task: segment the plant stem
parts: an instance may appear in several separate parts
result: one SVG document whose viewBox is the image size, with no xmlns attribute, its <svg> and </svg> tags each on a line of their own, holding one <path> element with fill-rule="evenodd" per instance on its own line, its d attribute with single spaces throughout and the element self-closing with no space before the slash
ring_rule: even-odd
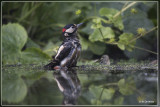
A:
<svg viewBox="0 0 160 107">
<path fill-rule="evenodd" d="M 151 51 L 147 49 L 142 48 L 140 47 L 134 46 L 135 48 L 149 52 L 154 54 L 158 55 L 158 53 Z"/>
<path fill-rule="evenodd" d="M 20 22 L 30 15 L 33 11 L 39 7 L 42 3 L 39 3 L 35 6 L 22 17 L 20 18 L 18 22 Z"/>
<path fill-rule="evenodd" d="M 105 23 L 110 23 L 110 21 L 108 20 L 106 20 L 100 17 L 94 16 L 92 16 L 87 18 L 81 21 L 84 22 L 91 19 L 97 19 L 95 18 L 100 19 Z"/>
<path fill-rule="evenodd" d="M 157 26 L 151 29 L 143 35 L 137 36 L 136 34 L 137 37 L 132 39 L 129 43 L 130 43 L 138 39 L 143 36 L 144 36 L 149 33 L 157 29 L 159 27 Z"/>
<path fill-rule="evenodd" d="M 131 3 L 127 6 L 124 8 L 122 8 L 122 10 L 114 15 L 113 18 L 115 18 L 121 14 L 121 13 L 125 11 L 129 8 L 136 4 L 138 2 L 133 2 Z"/>
</svg>

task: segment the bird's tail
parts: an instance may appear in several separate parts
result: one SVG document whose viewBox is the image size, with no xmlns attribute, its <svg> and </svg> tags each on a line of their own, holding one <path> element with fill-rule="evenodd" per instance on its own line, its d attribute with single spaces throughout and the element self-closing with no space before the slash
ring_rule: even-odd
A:
<svg viewBox="0 0 160 107">
<path fill-rule="evenodd" d="M 51 70 L 53 70 L 55 66 L 58 66 L 59 64 L 59 62 L 55 60 L 52 61 L 48 64 L 44 66 L 44 69 Z"/>
</svg>

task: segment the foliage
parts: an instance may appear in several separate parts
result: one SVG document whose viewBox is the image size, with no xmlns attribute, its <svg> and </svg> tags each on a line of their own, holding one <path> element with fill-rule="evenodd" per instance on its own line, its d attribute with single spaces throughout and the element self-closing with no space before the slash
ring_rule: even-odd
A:
<svg viewBox="0 0 160 107">
<path fill-rule="evenodd" d="M 19 3 L 15 2 L 4 2 L 2 6 L 3 22 L 2 32 L 3 46 L 3 64 L 11 64 L 20 62 L 21 58 L 22 58 L 24 64 L 28 62 L 28 61 L 25 62 L 21 56 L 21 52 L 28 48 L 36 47 L 40 49 L 47 54 L 46 60 L 51 56 L 56 54 L 57 48 L 62 40 L 61 34 L 61 30 L 66 24 L 71 23 L 75 23 L 86 22 L 79 31 L 79 36 L 82 46 L 82 53 L 87 52 L 91 56 L 97 55 L 99 56 L 107 53 L 109 56 L 115 52 L 109 52 L 108 48 L 115 48 L 116 51 L 118 48 L 122 51 L 124 51 L 125 56 L 131 58 L 142 59 L 148 56 L 149 52 L 136 49 L 137 46 L 145 49 L 152 50 L 156 39 L 156 36 L 152 33 L 147 34 L 147 31 L 154 27 L 152 20 L 154 20 L 154 24 L 156 19 L 150 19 L 146 16 L 148 16 L 148 11 L 155 7 L 155 3 L 148 3 L 136 2 L 126 3 L 128 2 L 120 3 L 110 3 L 112 2 L 104 3 L 91 3 L 87 2 L 83 3 L 68 2 L 64 3 L 52 2 L 53 3 L 31 2 L 23 2 Z M 137 39 L 137 34 L 141 34 L 144 35 L 143 38 Z M 18 37 L 24 40 L 19 42 Z M 132 38 L 135 41 L 129 42 Z M 14 23 L 8 23 L 12 21 Z M 9 30 L 5 30 L 9 28 L 11 32 Z M 14 39 L 18 39 L 16 40 L 13 42 Z M 154 41 L 149 41 L 152 39 Z M 156 14 L 156 11 L 153 12 Z M 18 35 L 14 34 L 18 33 Z M 126 43 L 122 42 L 125 41 Z"/>
<path fill-rule="evenodd" d="M 129 33 L 124 33 L 119 36 L 118 47 L 122 50 L 128 49 L 126 50 L 131 51 L 132 51 L 134 47 L 135 43 L 135 41 L 130 43 L 130 42 L 133 38 L 133 34 Z"/>
<path fill-rule="evenodd" d="M 60 104 L 61 102 L 62 97 L 58 91 L 55 80 L 54 82 L 53 79 L 53 72 L 48 72 L 48 73 L 43 70 L 39 69 L 32 69 L 36 67 L 35 66 L 25 65 L 21 66 L 9 67 L 4 67 L 3 70 L 2 77 L 3 75 L 2 84 L 2 98 L 3 102 L 6 102 L 10 104 L 21 104 L 19 103 L 28 104 L 50 104 Z M 57 89 L 57 93 L 53 92 Z M 46 95 L 51 95 L 47 97 L 46 96 Z M 46 98 L 48 100 L 45 100 Z M 53 89 L 54 87 L 54 91 Z M 40 97 L 44 97 L 42 98 Z M 49 76 L 50 75 L 52 76 Z M 43 79 L 44 78 L 46 79 Z M 36 91 L 33 91 L 34 90 Z M 44 98 L 45 97 L 45 99 Z"/>
<path fill-rule="evenodd" d="M 2 39 L 3 39 L 2 43 L 3 47 L 2 48 L 3 52 L 2 56 L 3 54 L 3 63 L 16 63 L 21 56 L 21 51 L 27 40 L 27 33 L 23 27 L 21 25 L 17 24 L 13 24 L 9 23 L 10 24 L 4 25 L 2 27 Z"/>
<path fill-rule="evenodd" d="M 6 73 L 3 73 L 3 81 L 2 79 L 3 83 L 1 84 L 3 84 L 2 88 L 3 92 L 2 95 L 3 101 L 7 101 L 9 103 L 15 103 L 13 102 L 17 103 L 23 100 L 25 97 L 27 93 L 27 87 L 23 80 L 21 79 L 23 78 L 21 78 L 15 74 L 14 73 L 10 74 Z"/>
<path fill-rule="evenodd" d="M 125 81 L 124 79 L 119 80 L 118 84 L 119 90 L 123 95 L 128 95 L 133 94 L 133 93 L 135 89 L 135 84 L 133 78 L 129 77 L 131 78 L 129 78 Z M 126 82 L 127 80 L 127 84 Z"/>
<path fill-rule="evenodd" d="M 47 63 L 51 58 L 51 56 L 55 55 L 59 46 L 63 41 L 61 29 L 67 24 L 73 23 L 77 24 L 83 22 L 85 24 L 78 30 L 78 34 L 82 47 L 82 55 L 81 59 L 85 62 L 79 62 L 85 64 L 87 63 L 86 59 L 92 60 L 90 59 L 98 58 L 104 54 L 107 54 L 113 58 L 120 60 L 118 56 L 124 55 L 124 58 L 134 58 L 134 60 L 148 58 L 151 54 L 146 50 L 157 51 L 157 33 L 153 32 L 157 27 L 157 6 L 156 2 L 2 2 L 2 62 L 3 66 L 2 73 L 2 104 L 29 104 L 33 105 L 42 104 L 61 104 L 62 100 L 62 95 L 58 89 L 56 82 L 53 77 L 53 71 L 49 71 L 47 72 L 39 68 L 35 69 L 36 67 L 35 63 L 42 66 Z M 130 104 L 129 102 L 137 103 L 137 101 L 144 100 L 149 93 L 148 89 L 144 95 L 137 89 L 144 88 L 139 86 L 153 86 L 149 89 L 157 89 L 155 84 L 150 84 L 144 80 L 140 82 L 137 74 L 129 73 L 129 76 L 120 75 L 112 75 L 108 73 L 97 73 L 93 72 L 84 74 L 79 74 L 78 76 L 81 82 L 82 89 L 82 93 L 78 100 L 79 100 L 78 104 L 113 105 Z M 137 47 L 145 48 L 142 50 L 137 49 Z M 133 79 L 130 74 L 135 75 Z M 121 61 L 124 65 L 127 62 Z M 133 101 L 133 97 L 138 100 Z M 93 62 L 89 61 L 89 63 L 96 64 Z M 152 97 L 157 95 L 151 94 Z"/>
<path fill-rule="evenodd" d="M 11 24 L 10 22 L 9 24 L 5 25 L 2 26 L 2 39 L 3 39 L 2 43 L 3 47 L 2 46 L 3 52 L 3 63 L 6 64 L 10 64 L 19 63 L 32 63 L 36 62 L 43 61 L 50 58 L 48 55 L 43 52 L 38 48 L 27 48 L 26 50 L 22 51 L 22 49 L 27 41 L 27 37 L 28 38 L 26 30 L 20 25 L 16 23 Z M 33 44 L 34 47 L 39 47 L 33 43 L 34 42 L 30 40 L 28 40 L 32 42 L 30 43 L 27 44 Z"/>
<path fill-rule="evenodd" d="M 120 71 L 124 73 L 118 73 L 119 71 L 114 71 L 118 74 L 109 73 L 100 71 L 93 71 L 89 72 L 85 71 L 81 71 L 77 70 L 77 75 L 80 81 L 81 89 L 81 93 L 78 99 L 78 104 L 84 104 L 105 105 L 109 104 L 110 105 L 135 104 L 139 101 L 146 100 L 151 97 L 152 99 L 152 97 L 156 98 L 156 82 L 145 80 L 146 76 L 144 78 L 144 74 L 145 74 L 152 75 L 151 78 L 155 77 L 155 75 L 151 74 L 152 70 L 149 70 L 149 74 L 148 74 L 146 70 L 142 71 L 130 71 L 124 70 L 126 71 Z M 47 71 L 42 69 L 43 64 L 24 64 L 22 65 L 7 65 L 3 66 L 2 79 L 2 103 L 5 105 L 11 104 L 14 105 L 24 104 L 26 105 L 30 104 L 31 105 L 58 105 L 62 104 L 63 96 L 62 94 L 58 88 L 56 81 L 53 75 L 53 72 L 59 72 L 57 71 Z M 148 90 L 148 87 L 150 87 L 150 90 Z M 134 96 L 134 101 L 133 99 Z"/>
</svg>

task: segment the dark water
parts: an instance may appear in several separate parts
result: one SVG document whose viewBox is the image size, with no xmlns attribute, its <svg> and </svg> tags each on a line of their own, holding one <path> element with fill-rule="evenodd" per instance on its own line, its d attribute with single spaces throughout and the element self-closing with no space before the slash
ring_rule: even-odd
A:
<svg viewBox="0 0 160 107">
<path fill-rule="evenodd" d="M 59 71 L 48 71 L 37 68 L 35 69 L 34 65 L 30 66 L 11 66 L 3 67 L 2 72 L 2 95 L 3 105 L 74 105 L 72 104 L 81 105 L 157 105 L 157 70 L 141 70 L 137 71 L 133 70 L 127 71 L 87 71 L 83 71 L 67 70 L 63 69 Z"/>
</svg>

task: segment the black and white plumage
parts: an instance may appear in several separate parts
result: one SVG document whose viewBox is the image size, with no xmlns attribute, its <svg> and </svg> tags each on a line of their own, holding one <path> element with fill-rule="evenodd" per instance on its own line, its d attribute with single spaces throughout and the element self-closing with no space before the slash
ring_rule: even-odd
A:
<svg viewBox="0 0 160 107">
<path fill-rule="evenodd" d="M 59 72 L 54 72 L 53 74 L 54 78 L 56 81 L 59 89 L 63 94 L 64 98 L 63 99 L 63 103 L 61 104 L 66 105 L 75 105 L 80 94 L 81 88 L 80 80 L 79 79 L 77 75 L 77 72 L 73 69 L 67 69 L 61 68 Z"/>
<path fill-rule="evenodd" d="M 81 23 L 79 24 L 70 24 L 65 26 L 62 31 L 62 36 L 64 37 L 64 41 L 63 42 L 60 46 L 56 55 L 50 63 L 46 65 L 45 66 L 46 69 L 58 69 L 62 67 L 66 67 L 68 68 L 76 66 L 78 58 L 79 58 L 81 50 L 81 45 L 77 36 L 77 29 L 83 24 Z"/>
</svg>

